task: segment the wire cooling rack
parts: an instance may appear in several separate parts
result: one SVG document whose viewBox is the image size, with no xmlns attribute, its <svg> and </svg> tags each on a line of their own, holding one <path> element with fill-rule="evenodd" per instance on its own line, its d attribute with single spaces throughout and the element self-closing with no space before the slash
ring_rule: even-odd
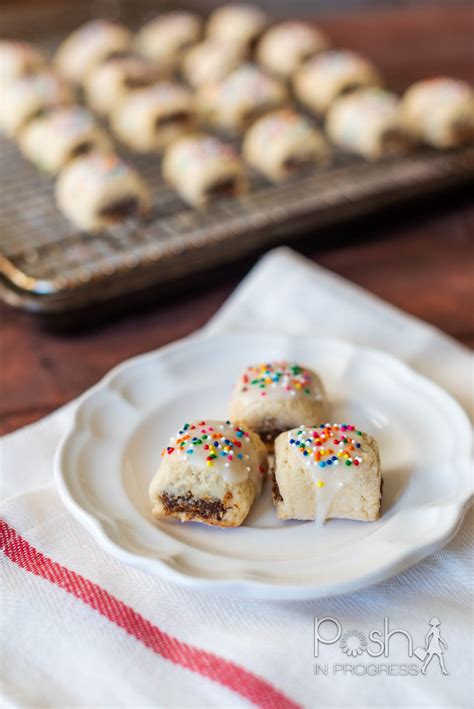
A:
<svg viewBox="0 0 474 709">
<path fill-rule="evenodd" d="M 396 203 L 466 182 L 474 177 L 474 147 L 441 153 L 424 149 L 402 158 L 373 163 L 335 152 L 330 164 L 306 172 L 276 187 L 254 173 L 250 174 L 251 193 L 239 199 L 220 199 L 204 212 L 191 209 L 162 181 L 159 157 L 121 154 L 140 171 L 153 191 L 153 212 L 146 221 L 129 220 L 99 235 L 80 232 L 64 218 L 54 204 L 54 183 L 22 158 L 15 144 L 0 138 L 0 296 L 13 305 L 42 314 L 65 312 L 162 284 L 238 258 L 257 250 L 285 241 L 304 230 L 315 229 Z M 41 35 L 42 44 L 53 47 L 68 28 L 61 27 L 61 34 L 50 25 L 48 34 Z M 23 13 L 21 26 L 28 25 Z M 80 18 L 73 17 L 74 26 Z"/>
</svg>

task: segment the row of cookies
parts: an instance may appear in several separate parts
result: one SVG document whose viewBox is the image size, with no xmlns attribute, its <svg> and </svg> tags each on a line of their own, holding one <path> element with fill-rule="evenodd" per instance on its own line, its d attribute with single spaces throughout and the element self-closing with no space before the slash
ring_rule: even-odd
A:
<svg viewBox="0 0 474 709">
<path fill-rule="evenodd" d="M 4 121 L 7 134 L 16 138 L 25 155 L 40 169 L 59 175 L 56 190 L 57 202 L 64 214 L 80 228 L 92 231 L 100 230 L 136 211 L 144 214 L 150 199 L 142 179 L 113 154 L 111 142 L 89 112 L 73 103 L 76 99 L 74 89 L 48 67 L 44 58 L 28 45 L 4 43 L 0 49 L 0 56 L 4 58 L 10 53 L 10 66 L 17 66 L 5 90 L 4 117 L 14 116 L 15 121 Z M 247 179 L 243 164 L 233 148 L 213 136 L 199 134 L 186 137 L 172 146 L 166 154 L 163 163 L 164 176 L 187 201 L 196 206 L 204 206 L 217 195 L 237 195 L 246 191 Z M 306 119 L 287 109 L 261 121 L 250 135 L 243 152 L 249 162 L 260 169 L 271 179 L 280 179 L 304 160 L 311 160 L 324 153 L 324 141 Z M 179 118 L 190 95 L 185 88 L 162 82 L 145 91 L 132 92 L 119 114 L 122 123 L 136 139 L 135 147 L 145 150 L 152 143 L 156 149 L 190 127 L 189 117 L 183 121 Z M 243 66 L 237 84 L 258 87 L 261 78 L 259 69 Z M 277 141 L 276 149 L 270 153 L 262 152 L 260 135 L 268 130 Z M 118 58 L 99 65 L 97 72 L 117 69 Z M 265 105 L 271 105 L 271 93 Z"/>
<path fill-rule="evenodd" d="M 121 160 L 115 152 L 110 138 L 91 113 L 78 103 L 77 90 L 63 76 L 49 66 L 46 56 L 27 43 L 1 41 L 0 46 L 0 73 L 2 84 L 2 103 L 0 111 L 0 127 L 9 138 L 16 140 L 23 154 L 39 169 L 57 177 L 55 190 L 58 207 L 69 220 L 84 230 L 96 231 L 105 229 L 132 214 L 146 215 L 151 205 L 150 193 L 144 181 L 136 171 Z"/>
<path fill-rule="evenodd" d="M 161 463 L 150 485 L 150 495 L 153 515 L 158 519 L 172 518 L 225 527 L 236 527 L 243 523 L 260 492 L 269 468 L 268 453 L 274 451 L 274 465 L 271 473 L 273 502 L 279 519 L 315 520 L 321 523 L 330 518 L 343 518 L 364 521 L 377 520 L 380 514 L 382 480 L 377 443 L 373 438 L 347 423 L 324 423 L 327 416 L 327 403 L 321 380 L 315 372 L 295 363 L 276 361 L 249 366 L 238 378 L 230 402 L 230 421 L 202 420 L 184 424 L 163 450 Z"/>
<path fill-rule="evenodd" d="M 189 135 L 199 122 L 231 132 L 241 132 L 257 118 L 244 137 L 243 158 L 272 181 L 282 181 L 306 164 L 326 161 L 328 148 L 319 130 L 307 118 L 288 108 L 270 112 L 277 107 L 289 104 L 286 85 L 250 63 L 240 66 L 219 82 L 203 85 L 194 98 L 188 88 L 170 80 L 156 82 L 160 72 L 149 60 L 129 53 L 130 33 L 114 23 L 97 20 L 80 28 L 61 44 L 55 59 L 56 66 L 84 90 L 91 106 L 100 113 L 108 115 L 115 134 L 130 147 L 138 152 L 161 151 L 181 134 L 186 137 L 168 150 L 163 163 L 163 174 L 184 199 L 196 206 L 204 206 L 217 194 L 237 195 L 245 191 L 247 184 L 244 166 L 232 148 L 210 135 Z M 310 59 L 295 73 L 295 90 L 300 99 L 320 115 L 327 104 L 326 130 L 334 143 L 370 158 L 405 151 L 415 139 L 414 132 L 402 124 L 398 98 L 377 87 L 379 75 L 368 61 L 351 52 L 326 51 Z M 17 134 L 24 128 L 20 142 L 26 156 L 53 173 L 64 167 L 65 162 L 92 150 L 111 151 L 111 146 L 90 115 L 78 107 L 58 110 L 58 106 L 71 102 L 72 89 L 60 77 L 45 69 L 45 58 L 32 48 L 15 46 L 15 51 L 5 43 L 0 48 L 0 66 L 6 66 L 12 74 L 41 72 L 10 84 L 5 94 L 4 109 L 6 132 Z M 65 171 L 73 177 L 58 181 L 58 204 L 65 214 L 82 229 L 99 230 L 135 211 L 145 212 L 146 189 L 142 180 L 122 163 L 117 173 L 118 158 L 104 160 L 95 156 L 80 159 L 81 167 L 67 165 Z M 429 125 L 433 141 L 448 146 L 468 139 L 472 132 L 472 96 L 461 82 L 438 80 L 410 90 L 406 96 L 408 123 L 415 125 L 414 116 L 425 116 L 420 107 L 430 106 Z M 166 35 L 177 37 L 191 23 L 176 12 L 154 20 L 149 26 L 175 28 Z M 287 36 L 286 44 L 293 46 L 291 39 L 298 36 L 297 23 L 284 23 L 268 31 L 269 36 Z M 317 44 L 301 41 L 294 46 L 307 46 L 306 55 L 315 53 Z M 76 200 L 69 187 L 80 184 L 83 200 Z M 368 86 L 345 96 L 349 88 Z M 88 186 L 81 181 L 90 174 L 93 178 Z M 450 97 L 449 102 L 437 100 L 438 94 Z M 305 58 L 299 54 L 293 65 Z"/>
<path fill-rule="evenodd" d="M 222 130 L 241 133 L 257 115 L 289 101 L 288 84 L 298 100 L 319 117 L 326 116 L 327 134 L 335 144 L 371 158 L 406 150 L 410 144 L 421 140 L 437 147 L 451 147 L 472 139 L 474 119 L 473 98 L 469 86 L 459 81 L 443 78 L 415 84 L 400 103 L 395 95 L 380 90 L 362 93 L 352 100 L 343 101 L 334 112 L 330 109 L 341 96 L 356 89 L 382 87 L 383 79 L 371 61 L 355 52 L 328 49 L 330 43 L 326 35 L 314 25 L 296 21 L 281 22 L 267 29 L 268 19 L 261 10 L 248 5 L 234 4 L 216 9 L 205 25 L 200 17 L 190 12 L 166 12 L 146 24 L 133 39 L 126 28 L 105 22 L 88 23 L 66 39 L 57 52 L 56 65 L 72 80 L 82 84 L 93 108 L 110 113 L 114 107 L 118 112 L 112 123 L 121 139 L 139 151 L 161 149 L 170 136 L 190 129 L 197 121 Z M 117 100 L 132 88 L 141 88 L 177 70 L 197 92 L 193 100 L 179 85 L 166 86 L 164 98 L 150 92 L 121 111 Z M 162 120 L 167 128 L 160 137 L 147 128 L 156 112 L 157 133 Z M 255 65 L 241 68 L 240 64 L 249 60 L 252 48 L 254 57 L 264 71 L 259 71 Z M 137 115 L 148 111 L 148 119 L 140 124 Z M 112 65 L 103 62 L 103 57 L 112 58 Z M 142 128 L 143 135 L 138 137 L 136 128 Z M 141 57 L 131 54 L 132 50 L 141 52 Z M 87 61 L 81 61 L 87 51 Z"/>
<path fill-rule="evenodd" d="M 135 44 L 147 57 L 170 70 L 178 70 L 197 91 L 194 97 L 183 85 L 168 81 L 144 89 L 140 84 L 154 79 L 144 58 L 118 56 L 86 74 L 85 89 L 91 105 L 103 113 L 108 111 L 112 128 L 121 141 L 137 152 L 161 151 L 173 138 L 191 131 L 198 123 L 221 131 L 240 134 L 258 117 L 290 102 L 289 83 L 298 101 L 320 118 L 325 118 L 326 133 L 333 144 L 371 159 L 405 152 L 421 140 L 437 147 L 451 147 L 472 139 L 474 128 L 474 102 L 470 88 L 462 82 L 442 78 L 413 85 L 401 102 L 396 95 L 384 90 L 381 75 L 369 60 L 352 51 L 327 49 L 329 42 L 321 30 L 301 22 L 286 21 L 268 29 L 258 43 L 255 54 L 265 71 L 253 64 L 242 64 L 265 25 L 263 14 L 254 8 L 238 5 L 220 8 L 209 20 L 206 40 L 197 42 L 203 27 L 191 13 L 167 13 L 151 21 L 138 33 Z M 272 180 L 282 180 L 301 165 L 326 155 L 321 134 L 306 118 L 293 116 L 289 126 L 280 118 L 261 123 L 255 134 L 244 144 L 243 157 Z M 266 157 L 268 151 L 255 149 L 263 138 L 263 144 L 277 135 L 285 158 L 277 169 L 269 169 L 259 155 Z M 294 140 L 301 128 L 310 138 L 307 153 L 302 148 L 303 138 Z M 80 44 L 82 29 L 73 34 L 74 44 Z M 58 54 L 63 61 L 70 39 Z M 291 155 L 293 142 L 298 144 L 295 155 Z"/>
</svg>

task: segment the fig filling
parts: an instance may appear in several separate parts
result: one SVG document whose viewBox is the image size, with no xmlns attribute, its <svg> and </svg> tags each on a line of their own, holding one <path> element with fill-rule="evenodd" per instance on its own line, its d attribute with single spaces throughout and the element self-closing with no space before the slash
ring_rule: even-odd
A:
<svg viewBox="0 0 474 709">
<path fill-rule="evenodd" d="M 73 159 L 80 156 L 84 155 L 90 152 L 94 147 L 93 141 L 84 141 L 79 143 L 70 151 L 69 155 L 69 159 Z"/>
<path fill-rule="evenodd" d="M 118 222 L 129 217 L 136 215 L 139 209 L 139 203 L 137 197 L 126 197 L 122 199 L 112 203 L 99 211 L 99 216 L 111 222 Z"/>
<path fill-rule="evenodd" d="M 205 192 L 208 197 L 230 196 L 234 196 L 237 192 L 237 180 L 233 177 L 226 177 L 216 181 L 209 185 Z"/>
<path fill-rule="evenodd" d="M 162 116 L 156 119 L 155 124 L 156 128 L 160 129 L 166 126 L 173 125 L 179 126 L 180 125 L 186 125 L 190 120 L 190 112 L 182 110 Z"/>
<path fill-rule="evenodd" d="M 222 520 L 226 511 L 226 508 L 221 500 L 217 498 L 195 498 L 190 491 L 184 495 L 174 496 L 164 492 L 160 498 L 165 510 L 166 515 L 170 516 L 180 513 L 184 513 L 192 517 L 204 519 L 212 519 L 218 521 Z"/>
<path fill-rule="evenodd" d="M 120 59 L 128 59 L 131 55 L 130 50 L 122 49 L 118 50 L 112 50 L 106 53 L 104 57 L 102 57 L 101 62 L 107 62 L 112 61 Z"/>
<path fill-rule="evenodd" d="M 346 84 L 337 94 L 338 98 L 349 94 L 352 93 L 363 86 L 360 82 L 354 81 Z"/>
<path fill-rule="evenodd" d="M 275 503 L 284 501 L 283 500 L 283 498 L 280 492 L 278 484 L 276 479 L 275 472 L 273 471 L 271 476 L 272 482 L 272 493 L 273 499 Z"/>
<path fill-rule="evenodd" d="M 269 110 L 273 107 L 270 103 L 264 106 L 260 105 L 248 110 L 241 115 L 241 124 L 244 129 L 248 127 L 268 110 Z"/>
<path fill-rule="evenodd" d="M 385 131 L 382 135 L 380 141 L 382 152 L 387 155 L 399 155 L 407 152 L 410 147 L 410 142 L 408 136 L 401 130 L 396 128 L 392 128 Z"/>
<path fill-rule="evenodd" d="M 452 137 L 456 144 L 466 143 L 470 142 L 474 140 L 474 123 L 466 119 L 460 119 L 453 123 L 451 131 Z"/>
<path fill-rule="evenodd" d="M 309 156 L 292 156 L 284 160 L 282 167 L 287 173 L 291 174 L 296 172 L 309 166 L 312 161 Z"/>
<path fill-rule="evenodd" d="M 143 88 L 146 88 L 152 84 L 155 78 L 149 74 L 144 73 L 141 75 L 130 75 L 124 78 L 123 83 L 124 87 L 131 90 Z"/>
</svg>

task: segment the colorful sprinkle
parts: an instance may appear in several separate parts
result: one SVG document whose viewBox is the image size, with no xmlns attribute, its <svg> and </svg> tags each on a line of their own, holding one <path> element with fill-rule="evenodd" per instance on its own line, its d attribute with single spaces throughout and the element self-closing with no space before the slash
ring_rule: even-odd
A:
<svg viewBox="0 0 474 709">
<path fill-rule="evenodd" d="M 266 396 L 268 391 L 278 387 L 282 392 L 287 392 L 291 395 L 298 393 L 302 393 L 307 396 L 311 396 L 312 375 L 310 371 L 296 364 L 285 361 L 262 363 L 248 367 L 242 376 L 241 389 L 243 393 L 254 390 L 260 390 L 260 396 Z"/>
<path fill-rule="evenodd" d="M 185 423 L 177 434 L 176 438 L 171 440 L 175 446 L 167 446 L 162 452 L 162 456 L 171 455 L 176 451 L 186 455 L 193 455 L 197 448 L 202 447 L 206 454 L 206 465 L 211 468 L 218 456 L 224 457 L 230 463 L 234 458 L 234 454 L 240 461 L 244 457 L 240 451 L 243 442 L 250 442 L 249 432 L 236 425 L 231 424 L 230 421 L 226 421 L 226 426 L 231 427 L 233 431 L 217 432 L 213 426 L 204 421 L 193 424 Z M 248 461 L 249 456 L 245 457 Z"/>
<path fill-rule="evenodd" d="M 353 465 L 358 466 L 362 463 L 362 457 L 353 453 L 362 446 L 352 436 L 359 437 L 363 435 L 361 431 L 356 430 L 354 425 L 346 424 L 333 424 L 325 423 L 312 428 L 302 426 L 288 433 L 289 445 L 298 450 L 307 461 L 308 465 L 313 464 L 321 468 L 339 465 L 340 460 L 348 467 Z"/>
</svg>

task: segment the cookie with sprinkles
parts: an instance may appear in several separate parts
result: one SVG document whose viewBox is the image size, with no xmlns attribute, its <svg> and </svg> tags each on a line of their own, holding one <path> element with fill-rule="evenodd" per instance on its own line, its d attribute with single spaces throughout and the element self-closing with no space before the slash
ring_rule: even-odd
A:
<svg viewBox="0 0 474 709">
<path fill-rule="evenodd" d="M 76 159 L 63 168 L 56 183 L 55 191 L 56 203 L 64 215 L 80 229 L 91 232 L 100 232 L 128 218 L 144 216 L 149 210 L 151 199 L 147 185 L 136 171 L 125 163 L 116 155 L 112 153 L 93 152 Z"/>
<path fill-rule="evenodd" d="M 220 81 L 204 85 L 196 92 L 196 105 L 202 122 L 211 127 L 233 134 L 239 134 L 246 130 L 254 120 L 268 112 L 287 104 L 289 99 L 287 90 L 283 83 L 252 64 L 244 63 Z"/>
<path fill-rule="evenodd" d="M 72 105 L 50 111 L 44 115 L 31 121 L 22 132 L 19 138 L 19 144 L 22 151 L 27 158 L 40 169 L 52 174 L 57 174 L 67 164 L 79 157 L 95 151 L 108 152 L 112 151 L 112 145 L 106 134 L 88 111 L 80 106 Z"/>
<path fill-rule="evenodd" d="M 401 155 L 409 151 L 413 142 L 407 130 L 402 124 L 400 110 L 400 101 L 396 95 L 377 87 L 369 87 L 354 91 L 335 100 L 329 109 L 325 120 L 326 133 L 334 144 L 347 151 L 357 153 L 370 160 L 375 160 L 383 157 Z"/>
<path fill-rule="evenodd" d="M 110 58 L 126 54 L 131 51 L 132 35 L 129 29 L 120 23 L 101 19 L 96 19 L 83 24 L 68 36 L 60 45 L 54 57 L 54 63 L 57 69 L 67 80 L 79 85 L 83 83 L 91 71 L 102 62 Z"/>
<path fill-rule="evenodd" d="M 380 86 L 382 82 L 381 76 L 371 61 L 356 52 L 345 50 L 331 50 L 319 54 L 303 64 L 293 77 L 293 88 L 298 99 L 312 111 L 319 115 L 325 114 L 333 102 L 340 96 L 363 87 Z"/>
<path fill-rule="evenodd" d="M 282 519 L 315 520 L 321 523 L 330 518 L 342 518 L 364 521 L 374 521 L 380 517 L 381 491 L 382 482 L 378 446 L 376 440 L 352 424 L 344 423 L 327 423 L 316 426 L 300 426 L 282 434 L 275 440 L 275 462 L 273 486 L 273 497 L 278 516 Z"/>
<path fill-rule="evenodd" d="M 31 44 L 24 42 L 9 40 L 0 40 L 0 82 L 2 86 L 8 81 L 11 81 L 23 76 L 35 74 L 46 69 L 48 61 L 47 56 L 39 49 Z"/>
<path fill-rule="evenodd" d="M 255 499 L 259 496 L 268 465 L 265 445 L 255 433 L 230 421 L 203 420 L 183 424 L 162 452 L 160 465 L 150 485 L 150 496 L 153 506 L 153 514 L 157 519 L 174 518 L 184 521 L 192 521 L 220 527 L 237 527 L 245 520 Z"/>
<path fill-rule="evenodd" d="M 244 166 L 239 156 L 231 145 L 225 143 L 215 136 L 203 133 L 197 133 L 184 136 L 171 144 L 165 152 L 162 164 L 163 177 L 180 195 L 188 203 L 199 208 L 205 208 L 216 199 L 237 197 L 248 190 L 248 182 Z"/>
<path fill-rule="evenodd" d="M 315 425 L 326 419 L 326 400 L 323 385 L 320 378 L 314 371 L 295 362 L 281 361 L 265 362 L 247 367 L 236 382 L 230 402 L 230 415 L 232 419 L 241 422 L 260 435 L 271 452 L 274 439 L 282 432 L 292 428 L 302 422 Z"/>
<path fill-rule="evenodd" d="M 409 87 L 402 99 L 401 106 L 402 119 L 407 129 L 415 139 L 440 149 L 450 148 L 474 142 L 474 91 L 468 83 L 460 80 L 448 77 L 436 77 L 431 79 L 419 81 Z"/>
<path fill-rule="evenodd" d="M 248 129 L 243 142 L 243 155 L 247 162 L 273 182 L 277 182 L 287 179 L 305 167 L 326 161 L 327 147 L 321 132 L 306 117 L 288 108 L 284 108 L 261 117 Z"/>
</svg>

